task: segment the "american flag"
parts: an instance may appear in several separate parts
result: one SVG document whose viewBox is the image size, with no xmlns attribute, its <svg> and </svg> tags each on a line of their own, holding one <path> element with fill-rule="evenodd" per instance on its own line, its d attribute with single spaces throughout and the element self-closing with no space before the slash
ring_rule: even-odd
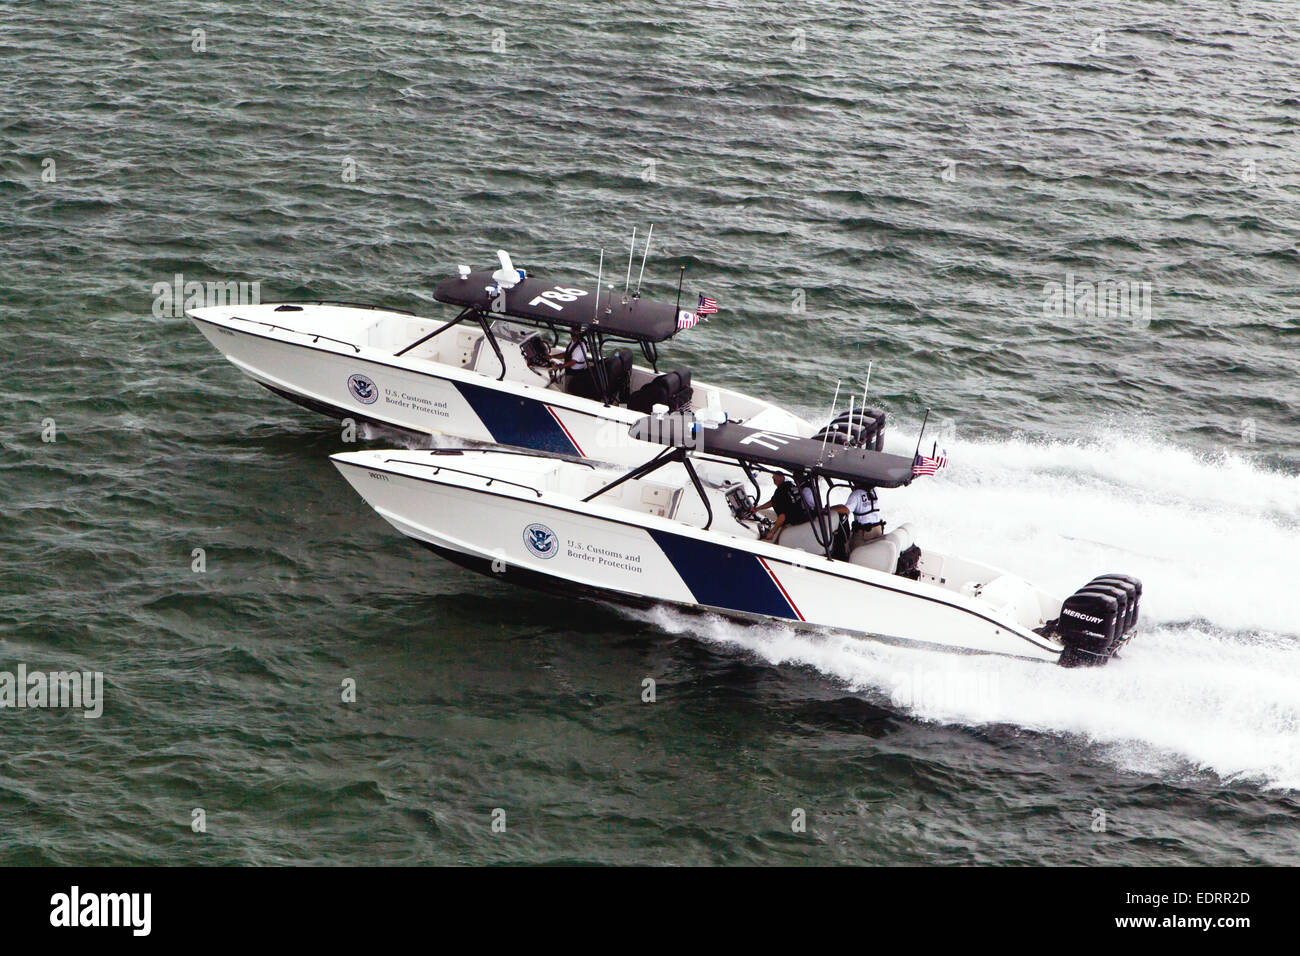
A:
<svg viewBox="0 0 1300 956">
<path fill-rule="evenodd" d="M 696 314 L 701 316 L 715 314 L 718 310 L 716 300 L 700 294 Z"/>
<path fill-rule="evenodd" d="M 946 467 L 947 461 L 946 452 L 939 452 L 935 457 L 916 455 L 913 466 L 913 477 L 924 476 L 934 476 L 939 469 Z"/>
</svg>

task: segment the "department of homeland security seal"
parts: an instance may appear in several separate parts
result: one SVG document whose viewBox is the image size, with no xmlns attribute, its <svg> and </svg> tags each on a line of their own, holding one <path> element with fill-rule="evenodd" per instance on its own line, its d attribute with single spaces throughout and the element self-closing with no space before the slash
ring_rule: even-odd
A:
<svg viewBox="0 0 1300 956">
<path fill-rule="evenodd" d="M 528 525 L 524 530 L 523 537 L 525 545 L 529 552 L 540 558 L 547 559 L 553 558 L 558 552 L 558 539 L 553 531 L 544 524 L 536 523 Z"/>
<path fill-rule="evenodd" d="M 362 374 L 357 373 L 349 377 L 348 386 L 350 393 L 362 404 L 372 404 L 378 399 L 378 390 L 373 380 Z"/>
</svg>

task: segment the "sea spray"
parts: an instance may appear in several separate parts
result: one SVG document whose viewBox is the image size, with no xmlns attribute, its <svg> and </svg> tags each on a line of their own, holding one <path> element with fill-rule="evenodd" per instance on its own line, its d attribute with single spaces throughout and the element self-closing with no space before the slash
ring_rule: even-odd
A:
<svg viewBox="0 0 1300 956">
<path fill-rule="evenodd" d="M 1104 668 L 1073 670 L 1001 657 L 957 654 L 775 624 L 756 626 L 664 609 L 628 613 L 665 630 L 740 650 L 774 665 L 809 667 L 867 697 L 923 721 L 966 726 L 1011 725 L 1046 734 L 1070 735 L 1122 769 L 1163 775 L 1202 771 L 1275 789 L 1300 790 L 1300 635 L 1300 588 L 1294 587 L 1296 527 L 1300 525 L 1300 479 L 1260 468 L 1237 456 L 1206 457 L 1139 434 L 1109 433 L 1079 443 L 1044 443 L 1013 439 L 958 443 L 949 449 L 952 466 L 943 477 L 894 492 L 883 501 L 890 523 L 911 522 L 922 550 L 928 543 L 1000 565 L 1064 595 L 1098 573 L 1123 569 L 1145 580 L 1140 631 L 1120 657 Z"/>
</svg>

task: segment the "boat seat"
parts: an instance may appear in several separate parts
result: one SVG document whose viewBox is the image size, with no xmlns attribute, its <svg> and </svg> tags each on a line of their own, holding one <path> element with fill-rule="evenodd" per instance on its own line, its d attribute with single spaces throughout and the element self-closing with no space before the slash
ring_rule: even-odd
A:
<svg viewBox="0 0 1300 956">
<path fill-rule="evenodd" d="M 622 349 L 601 361 L 612 399 L 620 401 L 626 391 L 629 377 L 633 364 L 633 352 L 629 349 Z M 600 401 L 602 397 L 595 377 L 588 371 L 575 373 L 571 372 L 565 376 L 565 392 L 569 394 Z"/>
<path fill-rule="evenodd" d="M 785 547 L 813 553 L 823 553 L 822 545 L 818 543 L 812 522 L 807 522 L 796 525 L 787 525 L 782 528 L 775 543 Z"/>
<path fill-rule="evenodd" d="M 849 556 L 850 563 L 892 573 L 896 572 L 899 555 L 914 544 L 914 538 L 910 524 L 904 523 L 882 536 L 855 549 Z"/>
<path fill-rule="evenodd" d="M 905 551 L 915 543 L 915 541 L 910 524 L 903 523 L 883 536 L 887 540 L 893 541 L 896 545 L 900 554 Z"/>
<path fill-rule="evenodd" d="M 693 396 L 693 390 L 691 386 L 691 370 L 687 367 L 683 366 L 659 375 L 630 395 L 626 406 L 631 410 L 649 414 L 656 403 L 666 405 L 670 411 L 677 411 L 689 405 Z"/>
<path fill-rule="evenodd" d="M 607 362 L 607 374 L 609 381 L 612 400 L 618 403 L 626 403 L 629 396 L 630 379 L 635 357 L 631 349 L 619 349 Z"/>
<path fill-rule="evenodd" d="M 900 550 L 896 542 L 887 535 L 855 548 L 848 558 L 850 563 L 891 574 L 896 570 Z"/>
</svg>

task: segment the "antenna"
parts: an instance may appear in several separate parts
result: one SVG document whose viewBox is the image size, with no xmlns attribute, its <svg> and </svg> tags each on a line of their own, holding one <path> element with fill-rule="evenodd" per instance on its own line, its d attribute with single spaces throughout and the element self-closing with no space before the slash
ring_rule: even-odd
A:
<svg viewBox="0 0 1300 956">
<path fill-rule="evenodd" d="M 650 243 L 653 233 L 654 224 L 652 223 L 648 232 L 643 255 L 643 259 L 640 270 L 638 280 L 638 286 L 636 292 L 636 297 L 639 297 L 642 280 L 644 273 L 645 264 L 648 253 L 650 247 Z"/>
<path fill-rule="evenodd" d="M 864 383 L 863 400 L 861 408 L 862 414 L 865 420 L 868 408 L 868 392 L 870 377 L 872 369 L 872 364 L 869 360 L 868 372 Z M 877 444 L 880 438 L 880 429 L 878 426 L 878 421 L 873 416 L 872 420 L 875 427 L 873 431 L 872 441 L 874 446 L 880 449 L 881 445 Z"/>
<path fill-rule="evenodd" d="M 850 398 L 850 406 L 848 420 L 848 427 L 846 437 L 846 445 L 850 444 L 853 438 L 854 420 L 854 397 L 851 393 Z"/>
<path fill-rule="evenodd" d="M 603 275 L 603 246 L 600 253 L 600 263 L 598 269 L 598 279 L 596 285 L 595 302 L 593 310 L 593 322 L 598 322 L 598 311 L 601 286 L 601 282 Z"/>
<path fill-rule="evenodd" d="M 630 271 L 634 255 L 634 251 L 636 234 L 636 228 L 634 225 L 629 252 L 629 260 L 627 272 L 627 276 L 625 280 L 625 291 L 624 295 L 626 296 L 630 282 Z"/>
<path fill-rule="evenodd" d="M 679 281 L 677 293 L 676 312 L 679 322 L 680 320 L 680 298 L 686 265 L 683 263 L 680 268 L 679 277 Z"/>
<path fill-rule="evenodd" d="M 830 422 L 823 432 L 823 437 L 821 451 L 819 457 L 819 465 L 821 457 L 824 457 L 826 439 L 834 421 L 835 406 L 837 405 L 838 395 L 842 381 L 837 379 L 837 384 L 833 399 L 832 407 L 830 417 Z"/>
</svg>

